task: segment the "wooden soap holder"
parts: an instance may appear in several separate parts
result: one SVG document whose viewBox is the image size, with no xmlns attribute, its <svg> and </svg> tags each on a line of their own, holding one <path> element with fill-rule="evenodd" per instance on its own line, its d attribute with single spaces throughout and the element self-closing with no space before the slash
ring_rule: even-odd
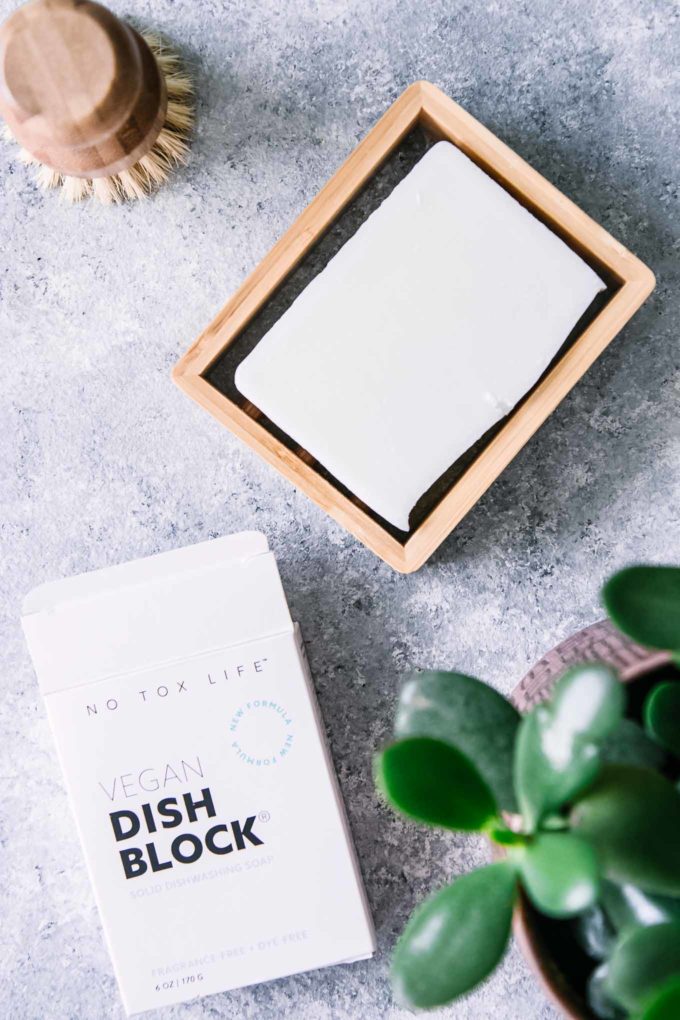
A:
<svg viewBox="0 0 680 1020">
<path fill-rule="evenodd" d="M 417 570 L 463 518 L 651 293 L 655 282 L 651 270 L 468 113 L 429 82 L 416 82 L 403 92 L 175 366 L 172 376 L 178 385 L 383 560 L 402 573 Z M 304 268 L 316 250 L 326 262 L 343 241 L 337 228 L 355 200 L 368 189 L 400 147 L 417 132 L 431 142 L 444 139 L 456 145 L 562 239 L 599 273 L 608 285 L 606 293 L 577 326 L 552 364 L 519 405 L 445 474 L 414 509 L 408 534 L 397 530 L 364 505 L 237 391 L 232 379 L 237 365 L 322 265 Z"/>
</svg>

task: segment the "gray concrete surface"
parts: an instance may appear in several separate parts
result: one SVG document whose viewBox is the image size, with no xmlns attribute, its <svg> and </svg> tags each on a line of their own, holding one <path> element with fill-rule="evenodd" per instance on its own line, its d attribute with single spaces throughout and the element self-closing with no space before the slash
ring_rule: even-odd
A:
<svg viewBox="0 0 680 1020">
<path fill-rule="evenodd" d="M 206 999 L 162 1014 L 172 1020 L 237 1016 L 267 1020 L 397 1020 L 407 1015 L 392 1003 L 387 974 L 389 951 L 412 906 L 428 891 L 481 860 L 485 852 L 475 840 L 424 832 L 377 805 L 370 776 L 370 755 L 388 735 L 400 677 L 413 666 L 460 667 L 508 691 L 546 647 L 599 616 L 598 587 L 606 573 L 631 560 L 679 560 L 680 457 L 677 190 L 680 6 L 671 0 L 534 0 L 322 2 L 115 0 L 113 7 L 164 32 L 181 47 L 197 78 L 199 117 L 190 166 L 152 201 L 123 208 L 69 208 L 38 192 L 8 146 L 0 147 L 0 331 L 3 367 L 0 430 L 2 562 L 2 698 L 0 712 L 0 1016 L 18 1020 L 100 1020 L 123 1015 L 61 783 L 48 727 L 17 620 L 21 597 L 35 583 L 247 528 L 263 528 L 276 551 L 294 615 L 301 621 L 377 925 L 380 950 L 375 960 Z M 457 99 L 654 268 L 659 280 L 655 295 L 428 564 L 415 576 L 400 577 L 376 559 L 175 388 L 168 377 L 175 360 L 400 91 L 423 76 Z M 441 1012 L 444 1017 L 504 1020 L 556 1017 L 515 948 L 497 974 L 468 1000 Z M 0 0 L 3 18 L 15 4 Z"/>
</svg>

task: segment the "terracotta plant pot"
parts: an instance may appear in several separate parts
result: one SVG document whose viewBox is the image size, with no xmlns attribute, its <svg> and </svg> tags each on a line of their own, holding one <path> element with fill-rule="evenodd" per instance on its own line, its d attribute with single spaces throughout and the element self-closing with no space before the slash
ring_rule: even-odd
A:
<svg viewBox="0 0 680 1020">
<path fill-rule="evenodd" d="M 651 651 L 636 644 L 618 632 L 610 622 L 605 620 L 585 628 L 559 644 L 544 656 L 526 675 L 513 691 L 512 700 L 520 712 L 526 712 L 547 697 L 555 683 L 568 667 L 582 662 L 599 661 L 615 667 L 623 683 L 637 681 L 668 664 L 670 658 L 666 653 Z M 550 999 L 572 1020 L 598 1020 L 586 1004 L 582 984 L 575 973 L 577 967 L 569 969 L 564 963 L 563 944 L 564 922 L 550 921 L 537 913 L 524 897 L 515 909 L 514 934 Z"/>
</svg>

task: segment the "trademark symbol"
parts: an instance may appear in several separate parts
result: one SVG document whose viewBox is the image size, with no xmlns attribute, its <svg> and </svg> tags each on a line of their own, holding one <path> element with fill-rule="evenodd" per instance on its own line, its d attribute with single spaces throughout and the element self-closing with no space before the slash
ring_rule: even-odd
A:
<svg viewBox="0 0 680 1020">
<path fill-rule="evenodd" d="M 269 812 L 265 810 L 259 812 L 258 816 L 259 822 L 266 823 L 270 820 L 271 816 Z"/>
</svg>

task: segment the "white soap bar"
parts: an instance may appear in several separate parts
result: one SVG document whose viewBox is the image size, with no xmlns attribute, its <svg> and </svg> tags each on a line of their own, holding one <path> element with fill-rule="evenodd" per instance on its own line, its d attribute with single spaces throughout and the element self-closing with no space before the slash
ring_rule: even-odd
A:
<svg viewBox="0 0 680 1020">
<path fill-rule="evenodd" d="M 414 504 L 439 477 L 496 422 L 510 411 L 536 382 L 604 284 L 579 256 L 451 143 L 435 144 L 307 287 L 236 370 L 236 388 L 353 493 L 388 522 L 406 532 Z"/>
</svg>

